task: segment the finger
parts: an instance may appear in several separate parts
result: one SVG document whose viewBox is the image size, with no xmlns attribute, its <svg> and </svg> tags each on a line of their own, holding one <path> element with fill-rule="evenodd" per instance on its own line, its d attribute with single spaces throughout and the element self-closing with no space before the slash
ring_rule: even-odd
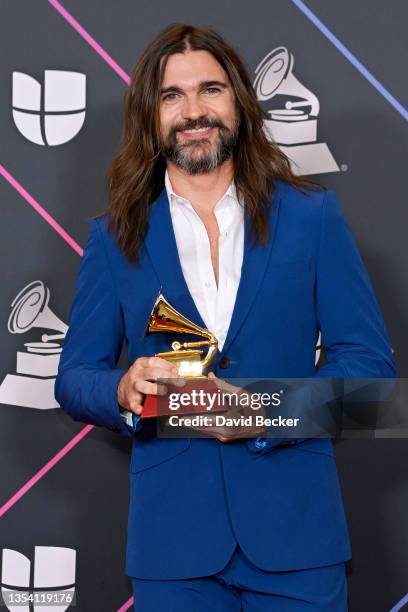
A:
<svg viewBox="0 0 408 612">
<path fill-rule="evenodd" d="M 165 359 L 153 356 L 154 357 L 144 357 L 139 359 L 139 364 L 142 369 L 159 368 L 163 369 L 166 372 L 167 376 L 178 376 L 178 371 L 175 365 Z"/>
<path fill-rule="evenodd" d="M 142 378 L 146 380 L 160 381 L 164 383 L 173 384 L 171 385 L 181 386 L 185 385 L 185 379 L 181 377 L 176 369 L 171 371 L 170 373 L 161 368 L 145 368 L 143 371 Z"/>
<path fill-rule="evenodd" d="M 219 389 L 226 392 L 241 394 L 246 390 L 241 387 L 232 385 L 228 383 L 223 379 L 217 377 L 213 372 L 209 372 L 208 377 L 211 380 L 213 380 Z"/>
<path fill-rule="evenodd" d="M 150 381 L 155 381 L 166 384 L 166 383 L 172 385 L 181 386 L 185 385 L 185 380 L 182 378 L 171 377 L 169 378 L 163 371 L 158 369 L 154 370 L 144 369 L 143 379 Z"/>
<path fill-rule="evenodd" d="M 164 382 L 166 382 L 171 385 L 180 386 L 180 387 L 185 385 L 186 384 L 186 380 L 184 378 L 180 377 L 181 378 L 176 378 L 164 379 Z"/>
<path fill-rule="evenodd" d="M 143 405 L 143 403 L 145 396 L 143 393 L 137 391 L 134 396 L 133 400 L 137 402 L 138 404 Z"/>
<path fill-rule="evenodd" d="M 215 435 L 221 442 L 226 443 L 234 441 L 234 440 L 239 438 L 240 437 L 236 435 L 235 432 L 229 435 L 224 434 L 226 433 L 221 433 L 217 432 L 219 433 L 215 433 Z"/>
<path fill-rule="evenodd" d="M 204 433 L 211 436 L 216 437 L 220 441 L 224 443 L 227 442 L 231 442 L 240 437 L 234 431 L 228 432 L 224 430 L 222 431 L 216 426 L 211 427 L 205 426 L 190 426 L 187 428 L 195 431 Z"/>
<path fill-rule="evenodd" d="M 143 406 L 140 400 L 136 398 L 130 401 L 128 406 L 128 410 L 138 415 L 142 414 Z M 139 393 L 138 396 L 142 397 Z"/>
<path fill-rule="evenodd" d="M 157 395 L 165 395 L 167 392 L 167 387 L 162 384 L 153 382 L 146 380 L 138 380 L 134 382 L 134 389 L 144 394 Z"/>
<path fill-rule="evenodd" d="M 168 370 L 155 366 L 157 367 L 150 367 L 144 368 L 141 378 L 147 380 L 151 380 L 164 379 L 168 380 L 172 378 L 172 377 Z"/>
</svg>

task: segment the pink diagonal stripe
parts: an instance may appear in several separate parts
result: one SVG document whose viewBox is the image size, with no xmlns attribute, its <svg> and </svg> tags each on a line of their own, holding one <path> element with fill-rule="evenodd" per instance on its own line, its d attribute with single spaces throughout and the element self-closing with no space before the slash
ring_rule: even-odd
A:
<svg viewBox="0 0 408 612">
<path fill-rule="evenodd" d="M 104 49 L 79 23 L 57 0 L 48 0 L 49 2 L 84 39 L 104 60 L 128 85 L 130 81 L 130 77 Z"/>
<path fill-rule="evenodd" d="M 117 611 L 118 612 L 125 612 L 134 605 L 134 600 L 132 596 L 131 598 L 126 601 Z"/>
<path fill-rule="evenodd" d="M 76 242 L 58 223 L 23 187 L 0 163 L 0 172 L 9 183 L 53 228 L 69 245 L 75 251 L 81 256 L 83 255 L 83 250 Z M 94 426 L 87 426 L 77 435 L 36 474 L 7 501 L 0 509 L 0 517 L 2 516 L 68 452 L 84 437 L 85 437 Z M 51 4 L 66 20 L 108 64 L 128 85 L 130 81 L 130 77 L 126 73 L 97 42 L 70 14 L 57 0 L 48 0 Z"/>
<path fill-rule="evenodd" d="M 75 436 L 4 504 L 0 508 L 0 518 L 69 452 L 93 429 L 94 425 L 87 425 Z M 0 163 L 0 172 L 3 176 L 16 190 L 53 228 L 81 257 L 83 254 L 83 250 L 29 193 L 20 184 Z M 84 39 L 128 85 L 130 81 L 130 77 L 97 42 L 70 14 L 57 0 L 48 0 L 51 4 L 66 20 Z M 131 597 L 120 608 L 117 612 L 124 612 L 133 606 L 134 601 Z"/>
<path fill-rule="evenodd" d="M 0 173 L 9 183 L 52 227 L 69 245 L 74 250 L 80 255 L 82 256 L 83 250 L 77 243 L 58 223 L 24 188 L 4 167 L 4 166 L 0 164 Z"/>
<path fill-rule="evenodd" d="M 95 427 L 92 425 L 87 425 L 76 435 L 48 462 L 13 495 L 0 509 L 0 518 L 30 489 L 50 470 L 75 446 Z"/>
</svg>

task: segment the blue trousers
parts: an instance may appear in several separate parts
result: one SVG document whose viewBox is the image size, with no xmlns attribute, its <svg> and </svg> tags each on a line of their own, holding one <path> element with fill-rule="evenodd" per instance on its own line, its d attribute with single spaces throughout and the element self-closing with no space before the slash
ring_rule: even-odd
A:
<svg viewBox="0 0 408 612">
<path fill-rule="evenodd" d="M 272 572 L 262 571 L 250 562 L 237 544 L 233 555 L 224 569 L 214 575 L 180 580 L 151 580 L 132 578 L 135 612 L 299 612 L 347 612 L 347 583 L 344 563 L 302 570 Z"/>
</svg>

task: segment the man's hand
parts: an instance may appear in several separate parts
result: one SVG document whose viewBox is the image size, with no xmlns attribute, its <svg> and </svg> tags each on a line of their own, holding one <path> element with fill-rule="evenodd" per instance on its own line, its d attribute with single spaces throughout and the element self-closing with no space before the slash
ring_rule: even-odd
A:
<svg viewBox="0 0 408 612">
<path fill-rule="evenodd" d="M 238 439 L 264 435 L 266 432 L 266 427 L 248 426 L 241 426 L 237 425 L 231 426 L 207 426 L 195 426 L 190 428 L 213 436 L 224 443 L 232 442 Z M 226 383 L 224 380 L 217 378 L 213 372 L 208 373 L 208 379 L 213 380 L 219 389 L 227 393 L 233 393 L 239 396 L 246 395 L 250 395 L 245 389 Z M 246 417 L 255 414 L 250 405 L 240 406 L 238 400 L 238 405 L 232 407 L 227 411 L 222 413 L 222 417 L 229 418 Z M 263 407 L 255 412 L 266 416 L 264 407 Z"/>
<path fill-rule="evenodd" d="M 182 386 L 185 380 L 179 376 L 177 368 L 168 361 L 158 357 L 140 357 L 134 362 L 120 380 L 117 393 L 118 402 L 122 410 L 128 410 L 136 414 L 141 415 L 143 408 L 143 404 L 146 394 L 157 395 L 163 395 L 167 393 L 167 389 L 165 385 L 154 382 L 158 379 L 178 385 Z"/>
</svg>

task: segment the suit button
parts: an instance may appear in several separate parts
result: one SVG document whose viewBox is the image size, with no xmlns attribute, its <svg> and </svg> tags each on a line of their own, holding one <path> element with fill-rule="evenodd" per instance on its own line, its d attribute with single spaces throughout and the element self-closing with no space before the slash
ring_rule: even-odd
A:
<svg viewBox="0 0 408 612">
<path fill-rule="evenodd" d="M 266 444 L 266 440 L 261 438 L 257 438 L 255 442 L 255 448 L 260 449 L 258 450 L 265 448 Z"/>
<path fill-rule="evenodd" d="M 224 369 L 225 369 L 229 368 L 230 364 L 230 361 L 228 357 L 224 356 L 220 359 L 219 364 L 219 368 Z"/>
<path fill-rule="evenodd" d="M 109 429 L 114 432 L 117 433 L 115 432 L 119 432 L 121 431 L 120 428 L 116 427 L 110 427 Z"/>
<path fill-rule="evenodd" d="M 290 440 L 292 441 L 287 441 L 281 442 L 278 446 L 283 448 L 293 446 L 298 443 L 294 440 Z"/>
</svg>

